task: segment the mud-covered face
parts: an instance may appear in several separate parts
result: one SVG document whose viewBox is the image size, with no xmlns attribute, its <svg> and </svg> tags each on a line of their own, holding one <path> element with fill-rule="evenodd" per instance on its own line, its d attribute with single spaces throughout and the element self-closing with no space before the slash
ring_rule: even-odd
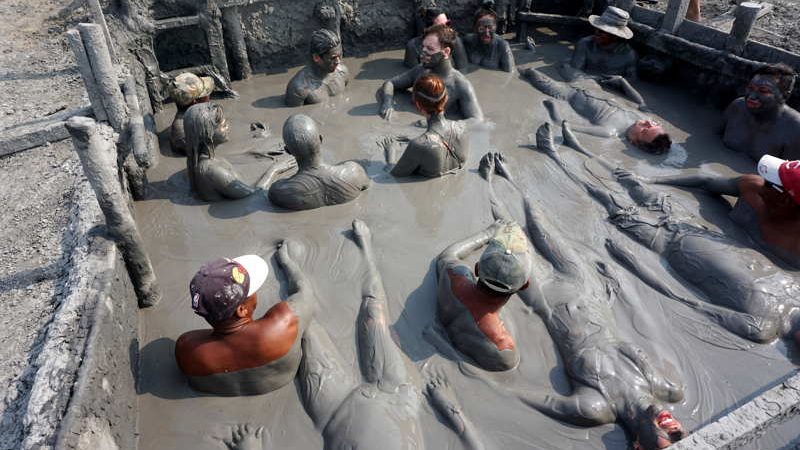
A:
<svg viewBox="0 0 800 450">
<path fill-rule="evenodd" d="M 450 25 L 450 22 L 446 15 L 447 14 L 442 13 L 435 18 L 432 23 L 432 26 L 439 25 Z"/>
<path fill-rule="evenodd" d="M 593 38 L 595 43 L 600 46 L 608 46 L 618 41 L 618 37 L 609 33 L 599 29 L 595 29 Z"/>
<path fill-rule="evenodd" d="M 429 34 L 423 39 L 420 60 L 422 66 L 429 69 L 435 67 L 440 64 L 443 60 L 448 58 L 450 53 L 450 48 L 442 48 L 441 44 L 437 35 L 435 34 Z"/>
<path fill-rule="evenodd" d="M 314 55 L 314 62 L 327 73 L 333 73 L 341 62 L 343 52 L 341 46 L 338 46 L 321 55 Z"/>
<path fill-rule="evenodd" d="M 753 112 L 762 112 L 773 111 L 782 105 L 784 101 L 781 91 L 778 85 L 778 81 L 775 77 L 767 75 L 757 75 L 752 78 L 746 89 L 745 99 L 746 107 Z"/>
<path fill-rule="evenodd" d="M 686 435 L 682 425 L 672 415 L 669 411 L 663 410 L 656 415 L 652 421 L 652 426 L 645 430 L 640 430 L 640 434 L 634 444 L 634 450 L 648 450 L 663 449 L 680 440 Z M 642 433 L 652 433 L 652 436 L 642 436 Z"/>
<path fill-rule="evenodd" d="M 495 19 L 490 16 L 484 16 L 479 19 L 475 26 L 475 31 L 480 40 L 484 44 L 489 44 L 492 40 L 497 28 L 497 24 Z"/>
<path fill-rule="evenodd" d="M 627 137 L 630 142 L 635 145 L 647 144 L 652 142 L 658 136 L 665 133 L 665 130 L 656 122 L 649 120 L 638 120 L 627 130 Z"/>
</svg>

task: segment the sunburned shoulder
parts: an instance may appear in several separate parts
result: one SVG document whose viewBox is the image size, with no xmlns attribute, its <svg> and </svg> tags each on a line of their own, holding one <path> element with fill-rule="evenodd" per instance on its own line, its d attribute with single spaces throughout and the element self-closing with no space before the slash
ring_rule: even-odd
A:
<svg viewBox="0 0 800 450">
<path fill-rule="evenodd" d="M 743 196 L 748 193 L 755 192 L 761 189 L 764 185 L 765 181 L 761 176 L 754 174 L 747 174 L 740 177 L 737 182 L 740 191 Z"/>
</svg>

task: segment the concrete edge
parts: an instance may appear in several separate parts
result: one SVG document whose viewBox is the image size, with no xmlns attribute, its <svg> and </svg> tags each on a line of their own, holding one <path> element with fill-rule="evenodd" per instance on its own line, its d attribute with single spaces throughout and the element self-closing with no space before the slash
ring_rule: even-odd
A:
<svg viewBox="0 0 800 450">
<path fill-rule="evenodd" d="M 699 429 L 686 438 L 670 447 L 676 450 L 696 450 L 713 449 L 724 450 L 737 448 L 755 439 L 769 429 L 794 416 L 800 415 L 800 371 L 795 371 L 792 375 L 772 388 L 767 390 L 733 411 Z"/>
</svg>

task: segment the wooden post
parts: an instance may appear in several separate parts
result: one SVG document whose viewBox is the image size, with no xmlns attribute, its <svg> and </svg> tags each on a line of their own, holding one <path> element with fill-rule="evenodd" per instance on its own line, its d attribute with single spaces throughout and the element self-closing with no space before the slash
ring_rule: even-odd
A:
<svg viewBox="0 0 800 450">
<path fill-rule="evenodd" d="M 249 61 L 246 44 L 241 22 L 241 15 L 238 7 L 234 6 L 222 10 L 223 30 L 226 42 L 230 48 L 233 62 L 233 76 L 237 79 L 243 80 L 248 78 L 252 75 L 252 70 Z"/>
<path fill-rule="evenodd" d="M 116 132 L 122 135 L 125 130 L 127 122 L 126 105 L 120 88 L 116 70 L 113 65 L 102 29 L 98 24 L 80 23 L 78 27 L 94 77 L 108 120 Z"/>
<path fill-rule="evenodd" d="M 99 121 L 107 121 L 108 119 L 92 70 L 80 33 L 76 30 L 67 30 L 67 40 L 74 55 L 88 95 L 93 111 L 95 118 Z"/>
<path fill-rule="evenodd" d="M 136 81 L 130 74 L 126 80 L 124 96 L 129 110 L 128 141 L 138 166 L 145 169 L 155 166 L 158 156 L 154 149 L 150 148 L 148 144 L 147 132 L 137 96 Z"/>
<path fill-rule="evenodd" d="M 134 288 L 140 307 L 149 307 L 157 304 L 161 298 L 161 293 L 149 258 L 145 251 L 140 233 L 127 205 L 127 197 L 119 184 L 114 133 L 112 129 L 105 125 L 96 123 L 93 119 L 79 116 L 70 118 L 66 124 L 67 129 L 72 137 L 74 147 L 80 158 L 85 174 L 93 189 L 106 220 L 106 224 L 110 235 L 116 242 L 120 250 Z"/>
<path fill-rule="evenodd" d="M 690 0 L 669 0 L 669 2 L 661 26 L 661 30 L 671 34 L 675 34 L 685 18 L 689 3 Z"/>
<path fill-rule="evenodd" d="M 225 49 L 224 35 L 221 20 L 220 21 L 221 12 L 213 0 L 209 0 L 207 10 L 199 14 L 201 26 L 205 31 L 212 64 L 228 82 L 230 80 L 230 76 Z"/>
<path fill-rule="evenodd" d="M 115 50 L 102 9 L 98 0 L 86 0 L 87 6 L 91 12 L 94 23 L 100 25 L 102 29 L 107 42 L 109 52 L 113 60 L 117 60 L 117 56 Z"/>
<path fill-rule="evenodd" d="M 761 9 L 761 4 L 750 2 L 743 2 L 737 6 L 735 13 L 735 20 L 725 46 L 728 51 L 734 54 L 739 55 L 743 52 L 752 29 L 755 22 Z"/>
<path fill-rule="evenodd" d="M 635 4 L 635 0 L 616 0 L 615 5 L 613 5 L 628 12 L 630 12 Z"/>
</svg>

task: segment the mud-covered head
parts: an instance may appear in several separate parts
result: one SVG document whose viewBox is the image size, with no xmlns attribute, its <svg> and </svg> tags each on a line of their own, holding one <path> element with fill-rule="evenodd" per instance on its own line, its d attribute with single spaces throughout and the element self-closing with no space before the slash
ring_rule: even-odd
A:
<svg viewBox="0 0 800 450">
<path fill-rule="evenodd" d="M 655 121 L 647 120 L 639 120 L 630 126 L 626 133 L 627 138 L 632 144 L 649 153 L 658 154 L 666 153 L 669 149 L 672 143 L 670 136 L 665 131 L 663 127 Z"/>
<path fill-rule="evenodd" d="M 661 406 L 654 404 L 637 413 L 635 418 L 630 424 L 630 430 L 633 435 L 634 442 L 633 446 L 634 450 L 654 450 L 666 448 L 684 438 L 687 434 L 682 425 L 678 420 L 673 417 L 672 413 Z"/>
<path fill-rule="evenodd" d="M 313 32 L 311 36 L 310 51 L 312 62 L 323 71 L 329 73 L 333 73 L 341 62 L 343 52 L 339 36 L 335 33 L 326 29 L 321 29 Z"/>
<path fill-rule="evenodd" d="M 500 228 L 489 242 L 476 265 L 476 271 L 479 283 L 493 291 L 499 294 L 512 294 L 526 287 L 530 278 L 531 264 L 530 248 L 525 234 L 517 223 L 509 223 Z"/>
<path fill-rule="evenodd" d="M 178 75 L 170 82 L 169 91 L 171 97 L 179 107 L 187 107 L 195 103 L 204 102 L 208 100 L 215 87 L 215 83 L 211 77 L 200 77 L 192 73 L 186 72 Z"/>
<path fill-rule="evenodd" d="M 438 76 L 431 74 L 426 74 L 416 80 L 413 87 L 413 97 L 414 103 L 418 110 L 427 116 L 435 115 L 444 111 L 448 96 L 444 81 Z"/>
<path fill-rule="evenodd" d="M 449 26 L 450 22 L 445 12 L 441 8 L 437 7 L 429 7 L 420 9 L 420 15 L 422 19 L 424 26 L 426 29 L 435 25 L 445 25 Z"/>
<path fill-rule="evenodd" d="M 190 107 L 186 112 L 184 116 L 184 125 L 187 143 L 187 147 L 191 150 L 199 154 L 206 154 L 213 158 L 213 149 L 216 144 L 223 142 L 227 140 L 230 132 L 230 127 L 224 115 L 222 106 L 215 103 L 199 103 Z"/>
<path fill-rule="evenodd" d="M 783 63 L 766 65 L 758 69 L 754 72 L 750 82 L 746 88 L 745 99 L 745 104 L 749 111 L 756 113 L 767 113 L 776 110 L 784 104 L 791 94 L 794 86 L 796 75 L 795 70 Z"/>
<path fill-rule="evenodd" d="M 256 305 L 256 299 L 255 294 L 266 279 L 268 274 L 268 265 L 262 258 L 256 255 L 245 255 L 232 259 L 220 258 L 207 263 L 200 268 L 191 281 L 189 287 L 191 306 L 195 313 L 203 317 L 213 326 L 234 318 L 251 317 Z"/>
<path fill-rule="evenodd" d="M 305 162 L 317 157 L 319 154 L 323 138 L 319 131 L 317 123 L 309 116 L 302 114 L 294 114 L 288 118 L 284 124 L 282 133 L 287 152 L 295 157 L 301 165 Z"/>
<path fill-rule="evenodd" d="M 497 28 L 497 15 L 493 10 L 487 9 L 480 9 L 475 15 L 473 23 L 473 30 L 482 44 L 490 44 L 494 38 Z"/>
<path fill-rule="evenodd" d="M 456 32 L 448 26 L 444 25 L 435 25 L 425 30 L 423 37 L 420 61 L 423 66 L 430 69 L 436 67 L 444 60 L 449 59 L 453 49 L 457 36 Z"/>
<path fill-rule="evenodd" d="M 600 16 L 592 15 L 588 18 L 590 23 L 595 29 L 594 40 L 597 45 L 602 46 L 612 45 L 620 40 L 627 40 L 632 38 L 633 34 L 632 30 L 627 26 L 630 19 L 629 13 L 622 9 L 610 5 Z"/>
</svg>

